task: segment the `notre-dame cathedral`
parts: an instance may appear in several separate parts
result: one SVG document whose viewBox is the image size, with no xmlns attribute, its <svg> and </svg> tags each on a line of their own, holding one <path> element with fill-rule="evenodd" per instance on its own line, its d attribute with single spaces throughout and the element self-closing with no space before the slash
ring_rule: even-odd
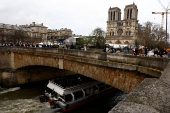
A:
<svg viewBox="0 0 170 113">
<path fill-rule="evenodd" d="M 136 38 L 137 40 L 137 35 L 136 35 L 138 28 L 138 22 L 137 18 L 138 12 L 137 6 L 133 3 L 134 4 L 127 5 L 125 6 L 124 13 L 124 18 L 125 19 L 121 20 L 121 9 L 117 7 L 111 8 L 110 6 L 108 13 L 107 29 L 107 33 L 106 38 L 107 42 L 113 43 L 116 44 L 134 44 L 135 40 Z"/>
</svg>

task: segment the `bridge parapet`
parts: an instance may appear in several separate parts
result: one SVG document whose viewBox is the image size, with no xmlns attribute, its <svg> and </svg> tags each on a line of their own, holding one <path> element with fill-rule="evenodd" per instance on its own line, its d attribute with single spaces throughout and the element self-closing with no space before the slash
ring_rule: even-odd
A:
<svg viewBox="0 0 170 113">
<path fill-rule="evenodd" d="M 167 65 L 169 61 L 170 60 L 166 58 L 152 57 L 137 56 L 131 55 L 118 54 L 110 53 L 98 52 L 84 51 L 68 49 L 64 49 L 48 48 L 30 48 L 12 47 L 11 49 L 12 51 L 16 51 L 16 50 L 21 52 L 22 51 L 39 52 L 39 54 L 46 53 L 52 53 L 54 56 L 54 54 L 67 55 L 80 57 L 85 58 L 100 60 L 114 62 L 130 64 L 134 65 L 143 66 L 145 67 L 157 69 L 163 71 Z"/>
</svg>

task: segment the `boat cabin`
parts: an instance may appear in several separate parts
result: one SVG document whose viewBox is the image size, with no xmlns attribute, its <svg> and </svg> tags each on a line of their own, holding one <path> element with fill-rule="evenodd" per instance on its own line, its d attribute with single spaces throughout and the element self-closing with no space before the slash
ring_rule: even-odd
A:
<svg viewBox="0 0 170 113">
<path fill-rule="evenodd" d="M 52 97 L 57 100 L 57 99 L 65 103 L 68 103 L 73 102 L 82 98 L 85 98 L 98 93 L 105 90 L 106 89 L 110 87 L 110 86 L 100 82 L 84 76 L 74 76 L 70 77 L 60 78 L 54 80 L 50 80 L 48 85 L 47 86 L 46 93 L 51 94 L 51 98 Z"/>
</svg>

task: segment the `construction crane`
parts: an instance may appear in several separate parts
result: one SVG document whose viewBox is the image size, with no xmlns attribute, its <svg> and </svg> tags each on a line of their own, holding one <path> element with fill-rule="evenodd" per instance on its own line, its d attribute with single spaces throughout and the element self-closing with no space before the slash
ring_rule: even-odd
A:
<svg viewBox="0 0 170 113">
<path fill-rule="evenodd" d="M 161 14 L 162 16 L 161 29 L 163 30 L 164 18 L 164 14 L 170 14 L 170 12 L 152 12 L 152 14 Z"/>
<path fill-rule="evenodd" d="M 170 9 L 168 9 L 170 2 L 169 3 L 166 9 L 164 6 L 160 1 L 161 0 L 158 0 L 161 5 L 165 11 L 166 12 L 152 12 L 152 14 L 161 14 L 162 15 L 162 19 L 161 28 L 163 31 L 164 18 L 164 14 L 166 14 L 166 41 L 168 41 L 167 36 L 167 14 L 170 14 L 170 12 L 167 11 L 170 10 Z"/>
</svg>

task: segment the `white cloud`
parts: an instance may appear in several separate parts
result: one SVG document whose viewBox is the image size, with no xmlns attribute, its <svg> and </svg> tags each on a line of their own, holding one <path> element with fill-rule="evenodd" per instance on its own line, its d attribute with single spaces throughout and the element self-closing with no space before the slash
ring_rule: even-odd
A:
<svg viewBox="0 0 170 113">
<path fill-rule="evenodd" d="M 134 1 L 138 8 L 138 19 L 140 23 L 143 23 L 147 21 L 150 21 L 161 24 L 162 18 L 161 14 L 157 14 L 153 15 L 152 13 L 153 11 L 160 12 L 164 11 L 164 10 L 157 0 L 48 0 L 15 0 L 0 0 L 0 16 L 1 20 L 0 23 L 11 24 L 16 24 L 20 25 L 29 24 L 33 22 L 40 23 L 42 23 L 50 29 L 55 29 L 66 28 L 72 29 L 73 33 L 78 34 L 85 35 L 89 35 L 93 29 L 97 28 L 95 27 L 100 27 L 106 31 L 106 22 L 108 18 L 108 10 L 110 6 L 113 7 L 118 7 L 121 9 L 122 15 L 122 20 L 123 18 L 125 5 L 128 5 L 133 3 L 133 1 Z M 161 0 L 162 4 L 164 4 L 166 8 L 169 1 L 167 0 Z M 165 23 L 165 19 L 164 22 Z M 164 25 L 165 28 L 165 24 Z"/>
</svg>

